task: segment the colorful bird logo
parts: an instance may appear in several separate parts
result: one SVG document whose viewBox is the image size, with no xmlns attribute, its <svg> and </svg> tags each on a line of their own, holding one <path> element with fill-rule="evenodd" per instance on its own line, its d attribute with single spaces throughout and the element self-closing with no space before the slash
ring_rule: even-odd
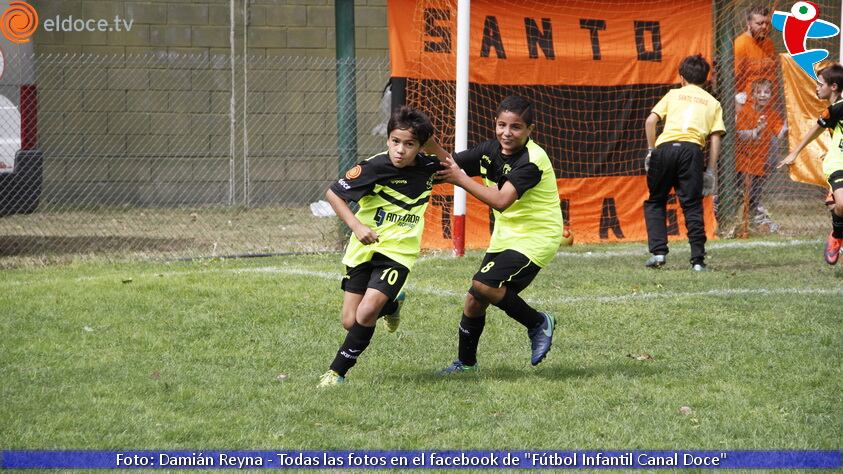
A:
<svg viewBox="0 0 843 474">
<path fill-rule="evenodd" d="M 813 65 L 829 56 L 829 52 L 824 49 L 806 49 L 806 39 L 826 38 L 835 36 L 841 31 L 836 25 L 819 19 L 819 8 L 815 3 L 804 1 L 798 1 L 792 7 L 790 13 L 778 11 L 774 12 L 772 18 L 772 27 L 782 32 L 785 45 L 789 54 L 798 65 L 815 80 L 817 80 Z"/>
</svg>

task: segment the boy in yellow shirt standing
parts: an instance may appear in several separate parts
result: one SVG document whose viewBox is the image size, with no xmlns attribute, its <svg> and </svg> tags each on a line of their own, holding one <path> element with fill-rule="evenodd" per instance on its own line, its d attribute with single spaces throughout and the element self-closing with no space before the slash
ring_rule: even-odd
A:
<svg viewBox="0 0 843 474">
<path fill-rule="evenodd" d="M 659 268 L 665 264 L 668 247 L 666 220 L 666 205 L 670 191 L 674 188 L 683 211 L 691 253 L 691 268 L 695 271 L 705 271 L 705 232 L 702 201 L 704 179 L 708 187 L 713 188 L 722 135 L 725 131 L 720 103 L 700 86 L 707 80 L 710 67 L 706 60 L 700 55 L 686 57 L 680 65 L 679 70 L 682 88 L 671 90 L 658 102 L 645 122 L 645 132 L 649 150 L 645 163 L 649 196 L 644 202 L 644 209 L 650 256 L 645 265 L 651 268 Z M 705 172 L 703 148 L 709 135 L 711 139 L 709 163 Z M 663 133 L 656 138 L 656 126 L 662 119 L 665 123 Z"/>
</svg>

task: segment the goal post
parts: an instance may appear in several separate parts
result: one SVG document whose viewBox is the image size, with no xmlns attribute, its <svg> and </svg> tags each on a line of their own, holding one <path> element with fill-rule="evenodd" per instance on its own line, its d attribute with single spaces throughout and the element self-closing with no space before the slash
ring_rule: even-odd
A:
<svg viewBox="0 0 843 474">
<path fill-rule="evenodd" d="M 471 0 L 458 0 L 457 23 L 457 38 L 455 104 L 455 138 L 454 153 L 468 149 L 468 121 L 469 87 L 468 82 L 469 74 L 470 18 L 470 10 Z M 455 256 L 464 256 L 465 250 L 465 239 L 466 191 L 458 186 L 454 186 L 454 197 L 453 242 L 453 251 Z"/>
<path fill-rule="evenodd" d="M 738 89 L 733 43 L 747 29 L 746 14 L 750 3 L 734 0 L 688 0 L 678 4 L 672 0 L 570 0 L 564 3 L 545 0 L 389 0 L 388 13 L 392 76 L 406 78 L 406 103 L 424 110 L 433 122 L 437 137 L 446 149 L 459 151 L 494 138 L 495 107 L 508 95 L 522 95 L 536 105 L 534 140 L 548 152 L 556 174 L 565 226 L 574 232 L 578 243 L 642 242 L 647 238 L 641 203 L 649 197 L 643 160 L 648 150 L 642 126 L 653 107 L 669 90 L 680 87 L 679 64 L 688 55 L 702 54 L 713 67 L 704 88 L 720 101 L 727 130 L 718 167 L 718 194 L 704 198 L 706 231 L 709 238 L 777 233 L 788 236 L 817 235 L 826 224 L 820 187 L 799 182 L 784 170 L 769 168 L 793 146 L 794 123 L 789 119 L 790 137 L 782 136 L 782 125 L 791 105 L 786 106 L 780 62 L 765 70 L 774 72 L 772 106 L 782 118 L 776 121 L 770 113 L 760 112 L 765 118 L 739 117 L 735 99 Z M 489 207 L 449 185 L 435 185 L 422 244 L 425 248 L 452 249 L 457 256 L 465 249 L 486 247 L 495 222 Z M 671 195 L 666 212 L 670 239 L 684 239 L 686 228 L 679 198 Z M 822 18 L 839 25 L 841 9 L 838 1 L 818 0 Z M 812 46 L 837 50 L 838 38 L 812 41 Z M 769 31 L 777 53 L 783 50 L 779 31 Z M 769 130 L 752 133 L 762 121 Z M 790 6 L 780 2 L 771 7 L 778 11 Z M 763 162 L 759 166 L 743 167 L 744 162 Z M 753 172 L 765 179 L 744 179 Z M 815 120 L 821 109 L 808 114 Z"/>
</svg>

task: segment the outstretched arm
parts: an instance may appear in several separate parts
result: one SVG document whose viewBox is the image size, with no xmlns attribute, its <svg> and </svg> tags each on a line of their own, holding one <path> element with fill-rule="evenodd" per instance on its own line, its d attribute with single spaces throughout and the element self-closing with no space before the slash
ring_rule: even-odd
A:
<svg viewBox="0 0 843 474">
<path fill-rule="evenodd" d="M 437 176 L 447 182 L 461 187 L 478 199 L 499 212 L 506 210 L 519 197 L 515 188 L 508 180 L 500 189 L 493 187 L 487 187 L 475 181 L 463 172 L 450 156 L 444 162 L 447 168 L 437 172 Z"/>
<path fill-rule="evenodd" d="M 377 242 L 379 238 L 378 234 L 361 222 L 353 213 L 345 200 L 334 193 L 332 190 L 328 189 L 326 193 L 326 197 L 329 203 L 337 215 L 354 233 L 357 239 L 363 244 L 368 245 Z"/>
<path fill-rule="evenodd" d="M 422 151 L 426 153 L 435 155 L 441 162 L 445 162 L 446 158 L 450 158 L 453 156 L 445 150 L 438 142 L 435 137 L 431 137 L 422 147 Z"/>
<path fill-rule="evenodd" d="M 800 142 L 795 149 L 790 152 L 776 167 L 777 169 L 790 164 L 794 163 L 799 153 L 811 142 L 820 136 L 823 131 L 823 127 L 818 124 L 814 124 L 814 126 L 805 134 Z"/>
</svg>

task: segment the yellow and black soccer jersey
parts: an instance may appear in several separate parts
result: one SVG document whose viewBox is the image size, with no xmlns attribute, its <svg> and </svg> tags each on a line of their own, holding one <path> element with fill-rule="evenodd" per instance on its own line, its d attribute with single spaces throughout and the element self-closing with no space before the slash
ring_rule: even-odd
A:
<svg viewBox="0 0 843 474">
<path fill-rule="evenodd" d="M 713 133 L 725 133 L 725 126 L 723 121 L 721 104 L 714 97 L 697 85 L 689 84 L 678 89 L 671 90 L 657 103 L 652 112 L 658 115 L 665 122 L 663 131 L 654 145 L 658 146 L 663 143 L 676 141 L 696 143 L 701 147 L 705 146 L 706 138 Z"/>
<path fill-rule="evenodd" d="M 824 175 L 828 179 L 833 172 L 843 170 L 843 99 L 840 99 L 826 109 L 817 122 L 821 127 L 828 128 L 832 136 L 830 149 L 826 156 L 824 157 L 822 167 Z"/>
<path fill-rule="evenodd" d="M 519 198 L 508 208 L 502 212 L 494 211 L 495 222 L 488 253 L 499 252 L 510 249 L 523 254 L 540 267 L 547 265 L 555 255 L 561 242 L 563 222 L 556 178 L 552 165 L 545 151 L 531 139 L 524 148 L 511 156 L 504 155 L 498 140 L 490 140 L 482 143 L 471 149 L 456 154 L 455 159 L 459 166 L 470 176 L 482 176 L 485 185 L 501 188 L 508 180 L 514 187 Z"/>
<path fill-rule="evenodd" d="M 344 177 L 333 184 L 330 188 L 336 195 L 346 200 L 358 202 L 360 208 L 355 215 L 362 223 L 375 231 L 379 236 L 378 242 L 365 246 L 353 234 L 350 239 L 342 262 L 351 268 L 371 260 L 374 253 L 379 253 L 411 269 L 420 251 L 420 242 L 424 226 L 424 215 L 431 192 L 434 173 L 441 168 L 439 160 L 419 153 L 413 166 L 396 168 L 391 162 L 386 152 L 362 161 L 348 171 Z"/>
</svg>

